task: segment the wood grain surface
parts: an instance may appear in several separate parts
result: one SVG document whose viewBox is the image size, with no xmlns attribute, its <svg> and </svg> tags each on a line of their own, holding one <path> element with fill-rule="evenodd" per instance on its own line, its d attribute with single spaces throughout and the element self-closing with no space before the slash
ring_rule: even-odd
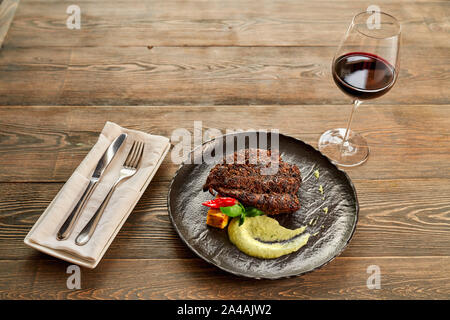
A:
<svg viewBox="0 0 450 320">
<path fill-rule="evenodd" d="M 372 1 L 275 1 L 270 0 L 154 1 L 143 0 L 121 1 L 108 5 L 101 1 L 79 1 L 82 18 L 80 30 L 69 30 L 66 26 L 66 9 L 71 1 L 49 1 L 23 0 L 20 5 L 0 55 L 0 105 L 167 105 L 316 104 L 344 104 L 349 100 L 337 90 L 330 75 L 331 63 L 335 50 L 353 15 L 368 7 Z M 381 8 L 397 16 L 403 27 L 400 77 L 391 94 L 372 102 L 376 104 L 446 104 L 450 94 L 448 75 L 450 74 L 448 17 L 450 13 L 450 3 L 446 1 L 386 1 L 379 3 Z"/>
<path fill-rule="evenodd" d="M 0 133 L 4 136 L 0 153 L 0 182 L 64 182 L 84 157 L 95 142 L 104 124 L 108 120 L 129 128 L 160 134 L 170 137 L 174 129 L 183 128 L 193 131 L 194 121 L 201 121 L 204 128 L 219 128 L 224 134 L 226 129 L 262 129 L 279 128 L 283 133 L 294 136 L 315 146 L 321 133 L 331 128 L 345 126 L 351 107 L 350 105 L 328 106 L 242 106 L 185 107 L 181 106 L 127 107 L 72 107 L 68 108 L 37 106 L 32 107 L 14 106 L 0 108 Z M 450 178 L 450 124 L 449 105 L 431 106 L 427 105 L 403 106 L 398 105 L 382 106 L 372 106 L 363 104 L 355 115 L 353 128 L 364 135 L 372 146 L 369 170 L 347 169 L 351 176 L 356 170 L 360 179 Z M 168 157 L 154 179 L 169 182 L 176 170 L 177 166 L 171 165 Z M 27 167 L 26 173 L 21 171 L 20 167 Z"/>
<path fill-rule="evenodd" d="M 66 289 L 64 269 L 69 264 L 39 253 L 23 244 L 25 235 L 94 143 L 106 119 L 127 127 L 170 136 L 173 129 L 183 127 L 193 132 L 194 121 L 203 121 L 203 128 L 280 128 L 283 132 L 315 145 L 320 133 L 329 127 L 341 126 L 350 110 L 350 106 L 221 106 L 185 107 L 181 106 L 139 107 L 94 107 L 20 106 L 0 107 L 0 195 L 0 278 L 13 280 L 21 275 L 20 290 L 11 290 L 9 285 L 0 290 L 0 297 L 7 298 L 219 298 L 343 298 L 448 298 L 450 293 L 448 261 L 450 257 L 450 178 L 449 174 L 450 140 L 450 105 L 437 106 L 364 106 L 359 108 L 354 127 L 367 138 L 371 148 L 371 158 L 362 166 L 347 170 L 356 186 L 361 207 L 357 231 L 350 245 L 340 257 L 319 271 L 300 277 L 273 282 L 254 281 L 227 275 L 197 258 L 179 239 L 168 220 L 166 199 L 170 181 L 177 167 L 168 156 L 97 269 L 91 270 L 83 269 L 83 287 L 75 292 Z M 374 264 L 381 267 L 382 277 L 382 290 L 370 290 L 366 288 L 367 267 Z M 214 116 L 233 113 L 234 117 L 228 120 Z M 59 279 L 47 285 L 49 277 Z M 117 274 L 126 274 L 117 282 Z M 137 274 L 125 270 L 140 270 Z M 34 277 L 31 285 L 27 277 Z M 428 120 L 417 121 L 417 116 Z M 220 282 L 221 290 L 214 289 Z"/>
<path fill-rule="evenodd" d="M 450 51 L 449 32 L 450 1 L 444 0 L 379 0 L 376 4 L 402 22 L 401 67 L 397 84 L 387 95 L 362 105 L 356 113 L 352 127 L 366 138 L 371 148 L 370 159 L 362 166 L 346 170 L 356 187 L 361 209 L 356 232 L 348 248 L 337 258 L 319 270 L 300 277 L 270 281 L 245 279 L 228 274 L 198 258 L 179 239 L 168 218 L 166 198 L 170 182 L 178 166 L 168 156 L 96 270 L 81 269 L 81 290 L 69 290 L 66 285 L 68 263 L 38 252 L 24 245 L 24 237 L 96 141 L 105 121 L 112 121 L 129 128 L 171 137 L 173 130 L 183 127 L 193 133 L 195 121 L 201 121 L 204 129 L 277 129 L 317 147 L 319 135 L 326 130 L 344 126 L 350 112 L 349 99 L 338 90 L 331 77 L 331 59 L 353 15 L 366 9 L 374 1 L 326 0 L 226 0 L 76 0 L 21 0 L 14 15 L 13 10 L 0 10 L 0 109 L 0 299 L 417 299 L 450 299 Z M 74 3 L 81 8 L 81 30 L 68 30 L 66 8 Z M 367 289 L 367 267 L 378 265 L 381 271 L 381 289 Z M 1 8 L 19 1 L 3 0 Z M 14 16 L 8 32 L 7 22 Z"/>
<path fill-rule="evenodd" d="M 349 104 L 349 99 L 336 88 L 331 75 L 331 63 L 336 47 L 326 47 L 154 47 L 150 50 L 146 47 L 129 47 L 37 48 L 5 48 L 0 53 L 0 103 L 4 105 L 14 104 L 19 105 L 39 104 L 54 105 L 179 105 L 304 104 Z M 441 83 L 449 83 L 450 66 L 448 56 L 449 48 L 428 48 L 417 48 L 402 55 L 400 76 L 396 86 L 382 99 L 373 100 L 370 104 L 446 104 L 450 95 L 450 87 Z"/>
<path fill-rule="evenodd" d="M 331 1 L 323 0 L 309 1 L 287 0 L 282 1 L 262 0 L 189 0 L 125 0 L 115 1 L 113 6 L 104 0 L 77 0 L 82 14 L 82 29 L 75 32 L 66 28 L 66 7 L 74 2 L 70 0 L 24 0 L 18 10 L 11 30 L 5 43 L 10 46 L 31 47 L 39 46 L 50 47 L 60 46 L 71 47 L 157 46 L 321 46 L 337 46 L 353 16 L 375 3 L 371 0 L 357 1 L 345 0 Z M 401 21 L 404 35 L 403 46 L 408 47 L 448 47 L 448 18 L 450 7 L 448 1 L 402 1 L 380 0 L 376 4 L 383 10 L 392 14 Z"/>
<path fill-rule="evenodd" d="M 408 258 L 398 257 L 369 258 L 363 257 L 348 258 L 342 257 L 338 258 L 324 268 L 297 278 L 290 278 L 273 281 L 238 278 L 222 271 L 197 259 L 147 259 L 131 260 L 127 259 L 113 260 L 105 259 L 94 271 L 82 272 L 82 285 L 88 283 L 90 287 L 80 290 L 69 290 L 66 286 L 67 275 L 66 271 L 67 263 L 42 257 L 39 261 L 21 260 L 0 260 L 0 268 L 10 270 L 4 282 L 8 289 L 0 292 L 0 298 L 5 299 L 249 299 L 253 300 L 272 299 L 340 299 L 344 298 L 365 299 L 409 299 L 413 298 L 432 299 L 438 297 L 447 297 L 450 290 L 450 258 L 437 256 Z M 369 290 L 366 285 L 368 275 L 366 270 L 369 265 L 378 265 L 382 271 L 382 290 Z M 21 278 L 20 282 L 15 281 L 17 277 Z"/>
</svg>

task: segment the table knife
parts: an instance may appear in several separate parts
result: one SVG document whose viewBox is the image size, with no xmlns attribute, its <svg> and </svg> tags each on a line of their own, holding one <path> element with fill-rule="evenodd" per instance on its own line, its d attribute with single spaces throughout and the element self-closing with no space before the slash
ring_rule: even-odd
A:
<svg viewBox="0 0 450 320">
<path fill-rule="evenodd" d="M 127 134 L 121 134 L 112 142 L 101 158 L 98 162 L 96 167 L 91 177 L 88 185 L 77 203 L 58 231 L 57 236 L 57 240 L 64 240 L 69 237 L 80 214 L 84 208 L 89 198 L 93 192 L 105 170 L 108 166 L 123 143 L 127 136 Z"/>
</svg>

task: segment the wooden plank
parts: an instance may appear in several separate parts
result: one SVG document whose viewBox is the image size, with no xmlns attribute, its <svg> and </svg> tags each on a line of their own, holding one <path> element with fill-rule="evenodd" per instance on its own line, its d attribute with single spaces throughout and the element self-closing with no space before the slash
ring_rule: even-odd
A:
<svg viewBox="0 0 450 320">
<path fill-rule="evenodd" d="M 337 88 L 332 79 L 330 64 L 335 51 L 335 47 L 197 47 L 193 48 L 155 47 L 150 50 L 145 47 L 122 47 L 104 48 L 89 47 L 73 49 L 57 48 L 4 49 L 0 54 L 0 105 L 34 105 L 38 104 L 61 105 L 182 105 L 291 104 L 347 104 L 351 100 Z M 449 104 L 450 88 L 448 74 L 450 75 L 449 52 L 448 48 L 418 48 L 402 52 L 399 79 L 394 88 L 386 95 L 369 103 L 372 104 Z"/>
<path fill-rule="evenodd" d="M 125 113 L 124 108 L 110 107 L 0 107 L 0 182 L 65 182 L 95 142 L 105 122 L 109 120 L 127 127 L 170 137 L 176 128 L 185 128 L 193 133 L 194 121 L 202 121 L 204 129 L 218 127 L 224 134 L 227 129 L 265 129 L 278 128 L 283 133 L 291 135 L 315 146 L 321 133 L 331 128 L 344 126 L 349 115 L 350 105 L 343 106 L 237 106 L 193 107 L 127 107 Z M 379 179 L 450 178 L 450 105 L 434 106 L 421 105 L 415 106 L 366 106 L 362 105 L 355 116 L 353 128 L 365 136 L 371 148 L 371 155 L 367 163 L 362 166 L 345 170 L 355 179 Z M 172 163 L 170 154 L 165 160 L 155 179 L 159 181 L 169 181 L 179 165 Z"/>
<path fill-rule="evenodd" d="M 3 44 L 3 42 L 7 34 L 12 21 L 14 18 L 15 12 L 18 6 L 19 2 L 19 0 L 1 0 L 0 3 L 0 48 Z"/>
<path fill-rule="evenodd" d="M 342 255 L 348 257 L 415 256 L 443 256 L 450 255 L 450 225 L 448 219 L 450 212 L 450 179 L 358 180 L 354 180 L 358 194 L 361 210 L 356 233 L 349 247 Z M 114 241 L 106 254 L 105 259 L 158 259 L 193 258 L 194 254 L 181 242 L 171 224 L 167 212 L 167 196 L 169 182 L 153 181 L 142 197 L 134 211 Z M 2 199 L 0 206 L 0 259 L 40 260 L 44 257 L 36 251 L 24 245 L 23 239 L 61 187 L 63 183 L 0 183 L 0 192 Z"/>
<path fill-rule="evenodd" d="M 50 51 L 43 49 L 24 49 L 16 48 L 12 50 L 4 47 L 0 52 L 0 91 L 3 98 L 3 102 L 14 101 L 22 101 L 23 104 L 51 104 L 58 100 L 64 84 L 64 78 L 66 74 L 70 58 L 71 50 L 67 48 L 55 48 Z"/>
<path fill-rule="evenodd" d="M 450 257 L 391 257 L 363 258 L 338 258 L 323 268 L 300 277 L 277 280 L 255 280 L 232 276 L 198 259 L 148 260 L 103 260 L 95 270 L 81 270 L 81 290 L 68 290 L 66 284 L 68 275 L 66 271 L 68 264 L 64 262 L 43 260 L 39 261 L 4 260 L 0 261 L 0 278 L 3 284 L 0 289 L 0 299 L 249 299 L 253 300 L 266 299 L 448 299 L 450 295 Z M 371 265 L 379 266 L 381 273 L 381 289 L 368 289 L 366 284 L 369 276 L 366 269 Z"/>
<path fill-rule="evenodd" d="M 0 106 L 0 122 L 0 299 L 46 298 L 141 299 L 155 298 L 244 299 L 368 298 L 391 299 L 450 298 L 450 223 L 450 133 L 448 19 L 450 6 L 448 1 L 381 0 L 377 4 L 402 20 L 404 33 L 400 79 L 391 93 L 359 109 L 353 127 L 367 138 L 371 147 L 371 157 L 364 166 L 346 170 L 355 182 L 361 206 L 357 231 L 350 245 L 342 255 L 319 271 L 300 277 L 276 281 L 257 281 L 231 276 L 195 257 L 178 238 L 167 217 L 166 195 L 177 166 L 167 158 L 97 269 L 82 271 L 82 289 L 73 291 L 66 288 L 66 263 L 26 247 L 22 239 L 94 143 L 105 121 L 110 120 L 127 127 L 168 136 L 177 128 L 193 129 L 193 122 L 201 119 L 205 128 L 278 128 L 315 146 L 320 133 L 327 129 L 344 125 L 350 109 L 346 99 L 332 83 L 329 68 L 334 51 L 353 14 L 366 8 L 372 2 L 341 0 L 336 1 L 204 0 L 134 0 L 111 3 L 106 0 L 78 0 L 82 13 L 82 30 L 68 30 L 65 25 L 69 0 L 23 0 L 0 53 Z M 382 273 L 382 290 L 369 290 L 366 286 L 368 265 L 379 265 Z M 152 107 L 123 107 L 128 104 L 156 105 Z M 107 105 L 103 107 L 80 107 L 93 104 Z M 56 107 L 26 107 L 46 104 Z"/>
<path fill-rule="evenodd" d="M 115 3 L 94 1 L 78 1 L 82 16 L 82 30 L 69 30 L 66 26 L 66 8 L 74 3 L 67 1 L 23 1 L 6 42 L 6 46 L 26 47 L 45 46 L 67 46 L 71 47 L 98 46 L 251 46 L 337 46 L 348 26 L 353 15 L 373 5 L 373 1 L 307 1 L 289 0 L 285 1 L 255 0 L 168 1 L 154 0 L 115 1 Z M 403 23 L 403 47 L 427 47 L 442 46 L 449 48 L 447 18 L 450 12 L 449 3 L 444 1 L 423 2 L 409 1 L 385 1 L 377 2 L 381 9 L 394 15 Z"/>
</svg>

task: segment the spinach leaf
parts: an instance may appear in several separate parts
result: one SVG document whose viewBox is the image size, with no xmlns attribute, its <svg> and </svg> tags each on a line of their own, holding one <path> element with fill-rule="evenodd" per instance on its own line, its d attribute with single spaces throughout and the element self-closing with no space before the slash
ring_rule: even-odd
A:
<svg viewBox="0 0 450 320">
<path fill-rule="evenodd" d="M 243 215 L 241 214 L 245 214 L 245 209 L 243 209 L 242 205 L 238 204 L 235 205 L 226 207 L 220 207 L 221 212 L 225 214 L 230 217 L 237 217 Z"/>
<path fill-rule="evenodd" d="M 238 203 L 238 204 L 232 206 L 224 207 L 220 207 L 220 211 L 228 216 L 233 218 L 235 217 L 239 217 L 239 226 L 241 226 L 244 222 L 246 217 L 252 217 L 259 216 L 264 214 L 264 212 L 258 209 L 253 207 L 249 207 L 245 208 L 242 204 Z"/>
<path fill-rule="evenodd" d="M 243 212 L 240 217 L 239 222 L 239 226 L 240 226 L 244 223 L 245 219 L 245 213 Z"/>
<path fill-rule="evenodd" d="M 247 207 L 245 211 L 245 215 L 248 217 L 252 217 L 259 216 L 264 214 L 264 212 L 256 208 L 252 207 Z"/>
</svg>

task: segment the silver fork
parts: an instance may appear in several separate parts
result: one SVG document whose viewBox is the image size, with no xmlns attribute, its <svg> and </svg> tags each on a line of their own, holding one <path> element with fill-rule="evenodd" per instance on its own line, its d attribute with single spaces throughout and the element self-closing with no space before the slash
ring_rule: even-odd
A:
<svg viewBox="0 0 450 320">
<path fill-rule="evenodd" d="M 131 177 L 136 173 L 137 169 L 142 157 L 144 148 L 144 143 L 134 141 L 132 146 L 126 159 L 120 171 L 119 177 L 110 190 L 100 206 L 90 220 L 85 226 L 76 238 L 75 243 L 80 246 L 85 245 L 91 238 L 114 191 L 119 184 L 123 181 Z"/>
</svg>

